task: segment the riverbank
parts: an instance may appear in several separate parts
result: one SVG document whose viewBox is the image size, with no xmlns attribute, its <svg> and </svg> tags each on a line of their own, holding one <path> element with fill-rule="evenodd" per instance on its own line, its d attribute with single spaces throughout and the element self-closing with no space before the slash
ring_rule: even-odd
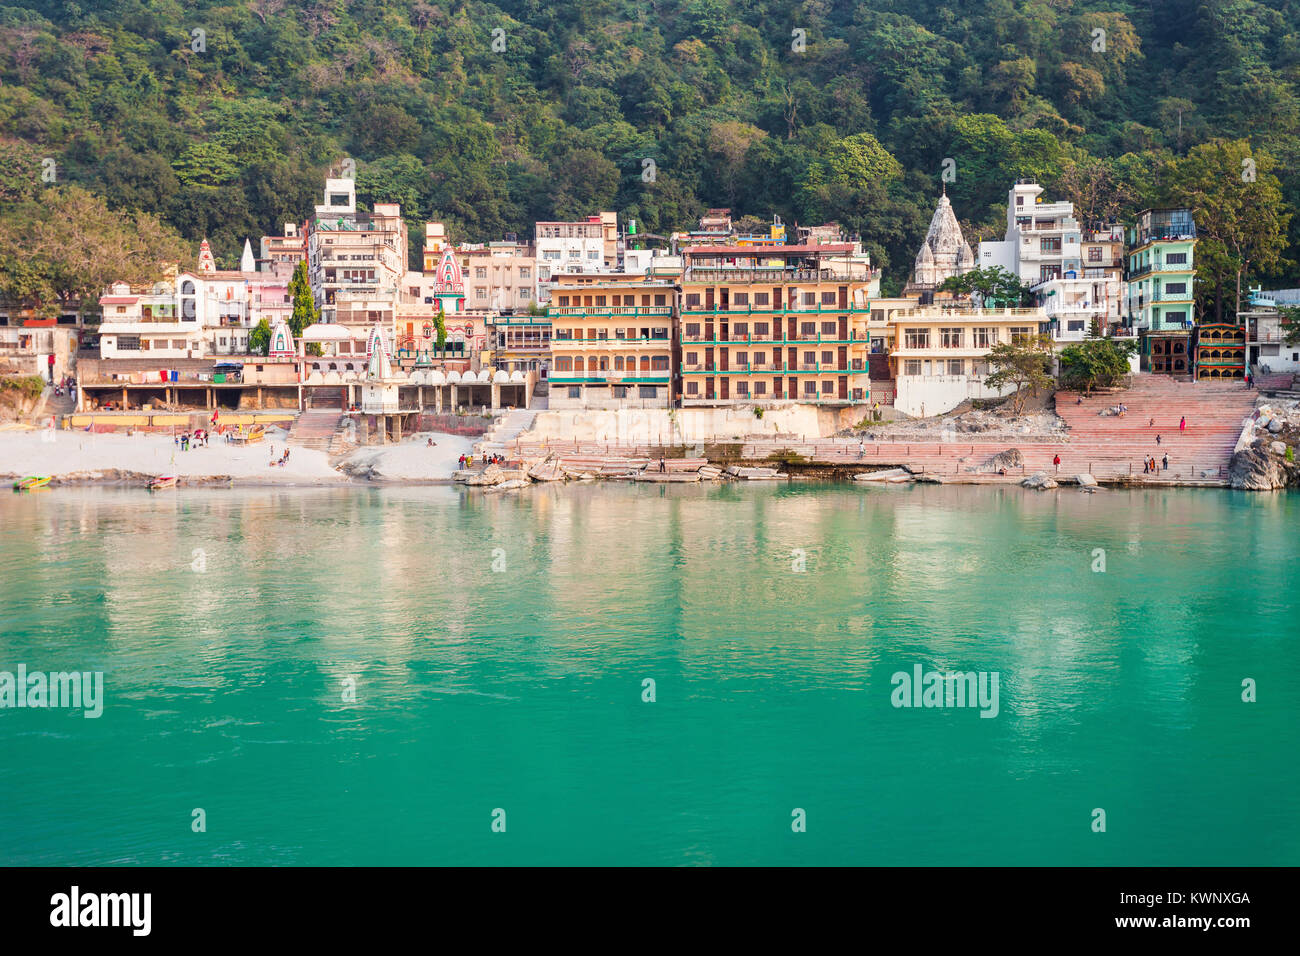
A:
<svg viewBox="0 0 1300 956">
<path fill-rule="evenodd" d="M 448 435 L 421 435 L 400 444 L 362 447 L 333 463 L 326 451 L 286 444 L 286 430 L 269 428 L 266 439 L 253 445 L 232 445 L 215 436 L 209 445 L 182 450 L 169 436 L 156 433 L 105 433 L 47 430 L 12 430 L 0 432 L 0 479 L 7 481 L 30 475 L 50 476 L 52 485 L 144 485 L 153 477 L 174 473 L 182 485 L 310 486 L 346 484 L 356 480 L 420 483 L 450 481 L 460 455 L 471 452 L 473 439 Z M 290 459 L 283 465 L 272 465 L 288 447 Z"/>
</svg>

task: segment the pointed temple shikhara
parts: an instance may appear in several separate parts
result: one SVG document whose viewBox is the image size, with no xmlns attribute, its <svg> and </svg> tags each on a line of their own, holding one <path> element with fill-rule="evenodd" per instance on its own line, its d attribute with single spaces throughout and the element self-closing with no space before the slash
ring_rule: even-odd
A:
<svg viewBox="0 0 1300 956">
<path fill-rule="evenodd" d="M 905 295 L 932 292 L 948 278 L 971 271 L 976 267 L 975 257 L 969 244 L 964 238 L 946 191 L 941 196 L 916 260 L 912 279 L 905 289 Z"/>
</svg>

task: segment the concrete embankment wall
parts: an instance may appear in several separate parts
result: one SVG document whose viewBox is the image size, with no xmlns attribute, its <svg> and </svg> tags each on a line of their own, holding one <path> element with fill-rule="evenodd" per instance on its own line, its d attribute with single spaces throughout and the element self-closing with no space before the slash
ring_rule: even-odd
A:
<svg viewBox="0 0 1300 956">
<path fill-rule="evenodd" d="M 764 408 L 762 418 L 757 417 L 752 407 L 725 407 L 676 409 L 558 410 L 541 411 L 530 430 L 519 436 L 522 441 L 585 441 L 637 445 L 669 445 L 764 437 L 798 436 L 809 439 L 828 436 L 861 420 L 870 413 L 864 408 L 831 408 L 802 405 Z"/>
</svg>

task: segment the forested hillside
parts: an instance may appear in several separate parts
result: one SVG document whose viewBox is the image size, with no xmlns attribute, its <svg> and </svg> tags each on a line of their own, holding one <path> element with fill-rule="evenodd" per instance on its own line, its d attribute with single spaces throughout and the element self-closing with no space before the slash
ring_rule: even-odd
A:
<svg viewBox="0 0 1300 956">
<path fill-rule="evenodd" d="M 443 218 L 458 241 L 530 232 L 534 219 L 573 217 L 612 207 L 658 234 L 688 225 L 707 206 L 805 224 L 835 219 L 860 236 L 886 269 L 888 289 L 902 284 L 934 207 L 946 158 L 956 174 L 947 191 L 973 240 L 1001 232 L 1006 190 L 1017 177 L 1033 177 L 1095 217 L 1123 214 L 1182 190 L 1233 190 L 1239 214 L 1269 205 L 1259 251 L 1246 255 L 1250 278 L 1296 285 L 1300 222 L 1285 215 L 1300 197 L 1300 0 L 1096 0 L 891 0 L 787 2 L 772 0 L 501 0 L 497 3 L 370 0 L 181 2 L 154 0 L 0 2 L 0 197 L 10 218 L 44 189 L 42 159 L 55 159 L 58 184 L 82 186 L 117 209 L 154 214 L 191 242 L 207 235 L 223 264 L 233 264 L 244 240 L 309 213 L 328 167 L 352 156 L 363 200 L 398 200 L 412 223 Z M 1243 184 L 1242 160 L 1250 160 L 1259 177 Z M 642 176 L 646 158 L 656 163 L 652 183 Z"/>
</svg>

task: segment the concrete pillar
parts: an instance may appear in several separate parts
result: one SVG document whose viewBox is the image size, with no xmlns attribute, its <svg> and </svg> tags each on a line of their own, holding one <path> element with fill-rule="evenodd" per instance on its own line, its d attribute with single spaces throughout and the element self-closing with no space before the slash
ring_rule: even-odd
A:
<svg viewBox="0 0 1300 956">
<path fill-rule="evenodd" d="M 490 386 L 491 398 L 491 407 L 493 411 L 497 410 L 501 407 L 500 396 L 501 385 L 494 383 Z"/>
<path fill-rule="evenodd" d="M 445 386 L 435 386 L 434 390 L 435 406 L 435 411 L 437 414 L 441 414 L 443 410 L 443 394 Z"/>
<path fill-rule="evenodd" d="M 126 410 L 128 398 L 128 391 L 126 387 L 122 387 L 122 408 Z"/>
<path fill-rule="evenodd" d="M 453 413 L 458 409 L 458 386 L 452 383 L 449 387 L 450 408 Z"/>
<path fill-rule="evenodd" d="M 424 398 L 423 385 L 417 385 L 417 408 L 422 411 L 424 408 Z"/>
<path fill-rule="evenodd" d="M 394 437 L 395 442 L 400 443 L 402 439 L 402 419 L 401 415 L 393 415 Z"/>
</svg>

